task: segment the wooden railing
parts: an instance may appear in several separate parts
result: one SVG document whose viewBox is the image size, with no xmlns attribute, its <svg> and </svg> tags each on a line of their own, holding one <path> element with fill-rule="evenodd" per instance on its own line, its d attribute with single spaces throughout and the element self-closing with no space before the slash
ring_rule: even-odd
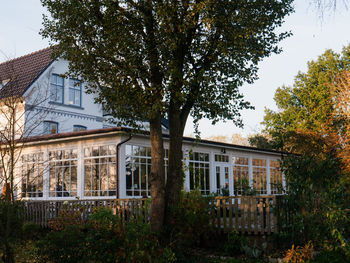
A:
<svg viewBox="0 0 350 263">
<path fill-rule="evenodd" d="M 278 232 L 277 225 L 276 196 L 241 196 L 239 197 L 217 197 L 210 201 L 211 208 L 212 225 L 216 227 L 219 231 L 228 232 L 234 229 L 242 233 L 253 234 L 269 234 Z M 49 220 L 56 217 L 61 209 L 65 209 L 69 211 L 82 211 L 82 215 L 85 219 L 90 215 L 95 207 L 107 207 L 112 209 L 122 222 L 136 220 L 149 221 L 149 215 L 150 199 L 99 199 L 99 200 L 45 201 L 25 201 L 26 213 L 26 221 L 35 223 L 43 227 L 49 227 Z"/>
<path fill-rule="evenodd" d="M 144 198 L 140 199 L 109 199 L 87 200 L 74 200 L 66 201 L 62 200 L 48 201 L 25 201 L 25 221 L 34 223 L 44 227 L 49 227 L 49 221 L 57 216 L 62 209 L 69 211 L 81 211 L 82 217 L 87 218 L 92 213 L 94 208 L 101 207 L 106 207 L 112 209 L 113 212 L 118 215 L 122 222 L 138 220 L 149 221 L 149 208 L 150 199 Z"/>
<path fill-rule="evenodd" d="M 213 201 L 214 208 L 212 212 L 212 224 L 224 232 L 228 232 L 234 229 L 242 233 L 253 234 L 257 235 L 258 234 L 262 235 L 266 234 L 277 233 L 278 231 L 277 212 L 276 214 L 277 207 L 277 203 L 276 201 L 278 197 L 270 195 L 272 196 L 250 196 L 228 197 L 216 197 Z"/>
</svg>

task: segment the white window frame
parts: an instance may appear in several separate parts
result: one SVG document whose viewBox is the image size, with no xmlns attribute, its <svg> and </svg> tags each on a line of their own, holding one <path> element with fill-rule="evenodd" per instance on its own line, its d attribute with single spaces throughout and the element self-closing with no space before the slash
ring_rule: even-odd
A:
<svg viewBox="0 0 350 263">
<path fill-rule="evenodd" d="M 50 101 L 53 102 L 63 104 L 64 102 L 64 78 L 57 74 L 52 74 L 50 78 Z M 62 83 L 58 81 L 58 80 L 62 80 Z"/>
<path fill-rule="evenodd" d="M 81 107 L 82 103 L 82 84 L 79 80 L 71 78 L 69 80 L 69 89 L 68 100 L 68 104 L 71 105 L 79 107 Z"/>
<path fill-rule="evenodd" d="M 97 198 L 101 197 L 103 198 L 116 197 L 118 189 L 118 183 L 119 178 L 116 178 L 117 172 L 116 148 L 116 144 L 104 144 L 102 145 L 92 145 L 83 147 L 83 164 L 82 162 L 84 172 L 82 180 L 83 188 L 83 196 L 89 198 Z M 106 189 L 102 189 L 101 174 L 101 167 L 106 166 L 106 178 L 102 178 L 106 180 Z M 98 167 L 98 184 L 95 190 L 93 188 L 94 184 L 93 171 L 93 166 Z M 101 154 L 103 147 L 106 147 L 106 154 Z M 90 189 L 87 188 L 86 182 L 90 182 Z M 113 184 L 113 181 L 115 181 L 115 188 L 112 188 L 110 184 Z M 114 167 L 114 172 L 110 173 L 110 167 L 113 170 Z M 101 159 L 105 159 L 105 162 L 101 162 Z M 112 175 L 115 178 L 111 180 Z M 98 154 L 96 154 L 98 150 Z"/>
<path fill-rule="evenodd" d="M 43 124 L 44 125 L 43 130 L 43 134 L 56 134 L 58 133 L 59 124 L 57 122 L 51 121 L 44 121 Z M 54 124 L 56 132 L 54 133 L 52 131 L 52 127 Z"/>
<path fill-rule="evenodd" d="M 78 148 L 70 148 L 68 149 L 61 149 L 55 150 L 53 149 L 48 152 L 49 157 L 48 182 L 49 189 L 48 196 L 51 198 L 61 198 L 76 197 L 78 194 L 78 159 Z M 75 168 L 75 182 L 73 182 L 72 177 Z M 57 156 L 61 151 L 61 155 L 58 159 Z M 60 175 L 60 170 L 62 178 L 58 178 L 58 175 Z M 71 187 L 75 184 L 75 188 Z M 62 182 L 59 181 L 62 179 Z M 68 184 L 67 186 L 66 181 Z"/>
</svg>

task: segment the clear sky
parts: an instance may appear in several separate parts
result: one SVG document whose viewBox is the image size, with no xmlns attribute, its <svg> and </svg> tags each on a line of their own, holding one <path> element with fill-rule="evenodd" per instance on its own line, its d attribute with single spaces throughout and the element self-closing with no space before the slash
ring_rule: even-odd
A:
<svg viewBox="0 0 350 263">
<path fill-rule="evenodd" d="M 260 131 L 261 127 L 260 123 L 263 119 L 265 107 L 275 109 L 273 98 L 275 90 L 284 84 L 291 85 L 296 74 L 307 69 L 307 61 L 315 59 L 327 49 L 332 49 L 338 52 L 341 51 L 342 47 L 349 44 L 350 11 L 339 5 L 336 12 L 326 14 L 322 22 L 313 7 L 308 6 L 311 0 L 295 0 L 296 12 L 289 16 L 281 29 L 285 31 L 292 30 L 293 36 L 280 43 L 283 52 L 265 59 L 260 65 L 259 78 L 253 85 L 244 85 L 241 90 L 247 100 L 255 106 L 256 110 L 242 112 L 243 121 L 245 125 L 243 129 L 236 128 L 231 122 L 222 123 L 212 126 L 208 120 L 200 121 L 200 129 L 202 138 L 217 135 L 225 135 L 230 136 L 234 133 L 240 133 L 246 135 Z M 39 0 L 0 0 L 0 62 L 4 61 L 7 57 L 12 58 L 24 55 L 48 46 L 48 41 L 42 39 L 38 33 L 41 27 L 42 15 L 45 11 Z M 192 133 L 192 123 L 190 118 L 184 134 L 188 135 Z"/>
</svg>

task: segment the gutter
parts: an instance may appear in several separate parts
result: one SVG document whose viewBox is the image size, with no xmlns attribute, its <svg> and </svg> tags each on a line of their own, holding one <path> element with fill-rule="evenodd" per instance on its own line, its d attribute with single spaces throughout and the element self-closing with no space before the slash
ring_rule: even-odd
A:
<svg viewBox="0 0 350 263">
<path fill-rule="evenodd" d="M 119 197 L 119 181 L 120 183 L 119 176 L 119 170 L 120 166 L 119 157 L 119 147 L 123 144 L 131 140 L 133 135 L 129 134 L 129 137 L 126 139 L 120 142 L 116 145 L 116 180 L 117 184 L 116 195 L 116 199 L 120 198 Z"/>
</svg>

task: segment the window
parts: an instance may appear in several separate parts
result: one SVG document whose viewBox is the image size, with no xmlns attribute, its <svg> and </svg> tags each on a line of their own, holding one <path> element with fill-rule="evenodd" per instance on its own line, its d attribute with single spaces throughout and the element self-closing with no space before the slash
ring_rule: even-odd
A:
<svg viewBox="0 0 350 263">
<path fill-rule="evenodd" d="M 70 149 L 68 150 L 58 150 L 49 152 L 49 186 L 50 184 L 49 195 L 51 197 L 60 197 L 77 196 L 77 149 Z"/>
<path fill-rule="evenodd" d="M 74 132 L 79 131 L 85 131 L 87 128 L 85 126 L 79 125 L 75 125 L 74 124 L 73 129 Z"/>
<path fill-rule="evenodd" d="M 116 196 L 117 187 L 116 160 L 116 145 L 107 145 L 103 146 L 84 147 L 84 196 Z"/>
<path fill-rule="evenodd" d="M 41 151 L 40 153 L 26 154 L 22 156 L 22 197 L 43 197 L 43 174 L 44 170 L 43 159 L 43 154 Z"/>
<path fill-rule="evenodd" d="M 64 82 L 64 78 L 56 74 L 52 74 L 51 76 L 50 83 L 50 100 L 54 102 L 61 103 L 63 103 Z"/>
<path fill-rule="evenodd" d="M 44 121 L 44 134 L 54 134 L 58 133 L 58 123 L 50 121 Z"/>
<path fill-rule="evenodd" d="M 215 157 L 215 161 L 218 162 L 229 162 L 229 156 L 225 155 L 220 155 L 216 154 Z"/>
<path fill-rule="evenodd" d="M 127 195 L 132 196 L 150 196 L 149 187 L 149 175 L 151 171 L 151 148 L 147 147 L 132 145 L 126 145 L 126 190 Z"/>
<path fill-rule="evenodd" d="M 129 196 L 150 196 L 149 185 L 149 175 L 151 171 L 151 148 L 142 146 L 132 145 L 126 145 L 126 194 Z M 167 173 L 168 159 L 168 149 L 165 149 L 165 157 L 164 161 L 165 177 Z"/>
<path fill-rule="evenodd" d="M 81 107 L 82 88 L 81 85 L 80 81 L 79 81 L 75 79 L 69 79 L 69 104 Z"/>
<path fill-rule="evenodd" d="M 260 159 L 253 159 L 252 163 L 253 167 L 253 181 L 254 189 L 256 190 L 257 194 L 267 194 L 267 189 L 266 170 L 266 160 Z"/>
<path fill-rule="evenodd" d="M 282 177 L 282 172 L 280 168 L 280 162 L 277 160 L 270 160 L 270 180 L 271 190 L 271 194 L 282 194 L 283 190 Z"/>
<path fill-rule="evenodd" d="M 209 164 L 209 154 L 207 153 L 193 152 L 190 153 L 189 166 L 190 186 L 190 190 L 200 189 L 201 193 L 206 195 L 210 193 L 209 182 L 210 173 Z"/>
<path fill-rule="evenodd" d="M 250 188 L 249 181 L 249 173 L 248 158 L 246 157 L 233 157 L 233 169 L 234 189 L 234 195 L 245 195 Z"/>
</svg>

